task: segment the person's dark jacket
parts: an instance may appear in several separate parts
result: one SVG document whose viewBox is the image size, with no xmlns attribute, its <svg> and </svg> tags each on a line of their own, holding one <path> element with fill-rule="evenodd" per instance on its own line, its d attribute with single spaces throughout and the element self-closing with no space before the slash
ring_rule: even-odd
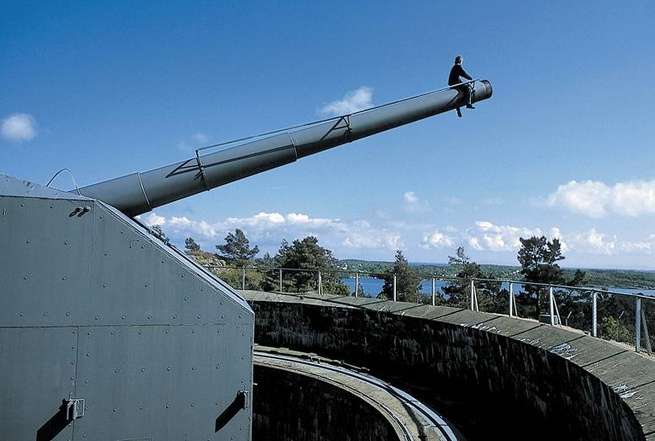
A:
<svg viewBox="0 0 655 441">
<path fill-rule="evenodd" d="M 472 77 L 468 75 L 460 64 L 455 64 L 451 69 L 448 81 L 448 85 L 453 85 L 461 83 L 460 76 L 468 80 L 472 80 Z"/>
</svg>

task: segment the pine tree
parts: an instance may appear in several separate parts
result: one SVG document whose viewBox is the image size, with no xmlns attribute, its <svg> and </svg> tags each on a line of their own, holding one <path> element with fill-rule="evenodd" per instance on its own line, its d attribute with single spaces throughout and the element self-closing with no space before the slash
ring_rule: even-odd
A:
<svg viewBox="0 0 655 441">
<path fill-rule="evenodd" d="M 521 273 L 525 281 L 537 283 L 552 284 L 564 284 L 564 279 L 562 270 L 557 262 L 566 259 L 562 254 L 560 239 L 555 238 L 550 241 L 544 236 L 539 237 L 533 236 L 526 239 L 520 237 L 521 247 L 518 253 L 517 258 L 521 266 Z M 543 306 L 545 305 L 546 295 L 539 296 L 540 291 L 544 291 L 543 287 L 532 285 L 526 285 L 525 290 L 529 297 L 535 301 L 536 314 L 539 318 Z"/>
<path fill-rule="evenodd" d="M 501 284 L 497 282 L 473 279 L 492 279 L 490 275 L 483 272 L 480 265 L 467 256 L 464 247 L 461 246 L 457 248 L 455 256 L 449 256 L 449 261 L 448 265 L 455 274 L 457 279 L 449 282 L 447 286 L 443 287 L 442 291 L 447 295 L 446 302 L 449 305 L 462 308 L 468 308 L 470 304 L 471 288 L 471 280 L 474 280 L 477 296 L 478 305 L 481 311 L 492 312 L 502 312 L 507 310 L 507 294 L 505 290 L 501 291 Z"/>
<path fill-rule="evenodd" d="M 220 253 L 220 257 L 230 263 L 239 267 L 245 267 L 254 257 L 259 251 L 258 246 L 251 247 L 248 239 L 245 235 L 242 230 L 237 228 L 234 233 L 230 232 L 225 238 L 225 244 L 216 246 Z"/>
<path fill-rule="evenodd" d="M 397 301 L 416 302 L 419 298 L 419 287 L 421 279 L 417 272 L 410 267 L 408 262 L 401 250 L 396 250 L 395 259 L 393 267 L 388 270 L 384 275 L 384 284 L 379 297 L 393 299 L 393 284 L 394 274 L 396 277 L 396 283 Z"/>
<path fill-rule="evenodd" d="M 167 245 L 170 245 L 170 240 L 163 231 L 160 225 L 155 225 L 151 227 L 151 229 L 155 236 L 156 236 L 161 240 Z"/>
<path fill-rule="evenodd" d="M 450 305 L 463 308 L 468 307 L 470 300 L 470 283 L 471 279 L 480 278 L 484 278 L 480 265 L 472 260 L 466 255 L 464 247 L 461 246 L 457 248 L 455 256 L 449 256 L 449 260 L 448 265 L 455 270 L 457 280 L 451 281 L 442 289 L 447 296 L 447 303 Z"/>
<path fill-rule="evenodd" d="M 191 237 L 187 237 L 185 240 L 185 247 L 187 254 L 191 254 L 198 253 L 201 249 L 198 243 Z"/>
<path fill-rule="evenodd" d="M 308 236 L 300 240 L 294 240 L 291 245 L 286 240 L 282 241 L 280 248 L 275 258 L 278 268 L 304 269 L 309 271 L 288 271 L 284 276 L 285 289 L 290 289 L 298 291 L 305 291 L 309 289 L 318 290 L 318 271 L 321 271 L 322 287 L 323 291 L 331 294 L 348 295 L 348 288 L 341 282 L 338 272 L 338 260 L 332 256 L 332 251 L 319 245 L 317 237 Z"/>
</svg>

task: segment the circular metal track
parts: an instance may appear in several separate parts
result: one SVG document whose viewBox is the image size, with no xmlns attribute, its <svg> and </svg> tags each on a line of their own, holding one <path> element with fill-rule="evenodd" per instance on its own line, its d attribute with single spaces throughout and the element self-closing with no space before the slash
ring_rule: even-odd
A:
<svg viewBox="0 0 655 441">
<path fill-rule="evenodd" d="M 362 369 L 312 354 L 293 351 L 287 349 L 256 346 L 254 353 L 254 363 L 263 366 L 284 369 L 298 374 L 310 376 L 333 384 L 362 398 L 374 406 L 388 418 L 404 441 L 418 441 L 437 440 L 452 441 L 460 439 L 443 417 L 408 393 L 393 386 L 388 383 L 365 372 Z"/>
</svg>

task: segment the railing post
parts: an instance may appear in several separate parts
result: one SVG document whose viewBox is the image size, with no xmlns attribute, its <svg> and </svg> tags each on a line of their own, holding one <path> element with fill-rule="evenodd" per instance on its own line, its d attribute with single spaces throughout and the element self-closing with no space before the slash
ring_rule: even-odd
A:
<svg viewBox="0 0 655 441">
<path fill-rule="evenodd" d="M 649 332 L 648 326 L 645 313 L 646 305 L 647 304 L 642 304 L 641 313 L 641 321 L 642 329 L 644 334 L 645 344 L 646 350 L 650 353 L 652 353 L 652 349 Z"/>
<path fill-rule="evenodd" d="M 397 281 L 396 274 L 394 274 L 393 277 L 393 301 L 396 302 L 397 300 Z"/>
<path fill-rule="evenodd" d="M 355 289 L 354 293 L 355 297 L 358 297 L 359 283 L 359 272 L 356 272 L 355 277 Z"/>
<path fill-rule="evenodd" d="M 470 297 L 469 301 L 470 305 L 470 310 L 473 310 L 473 289 L 474 283 L 473 285 L 473 281 L 471 278 L 469 285 Z"/>
<path fill-rule="evenodd" d="M 554 326 L 555 325 L 554 304 L 553 292 L 553 288 L 551 285 L 549 288 L 549 299 L 550 319 L 550 324 Z"/>
<path fill-rule="evenodd" d="M 322 278 L 321 271 L 318 271 L 318 294 L 321 295 L 322 295 Z"/>
<path fill-rule="evenodd" d="M 470 308 L 473 312 L 475 309 L 475 288 L 474 281 L 472 278 L 470 281 Z"/>
<path fill-rule="evenodd" d="M 477 295 L 477 290 L 475 286 L 475 281 L 476 280 L 472 279 L 471 283 L 473 299 L 473 305 L 474 311 L 479 312 L 479 307 Z"/>
<path fill-rule="evenodd" d="M 597 292 L 593 290 L 592 297 L 592 335 L 593 337 L 597 337 Z"/>
<path fill-rule="evenodd" d="M 279 292 L 283 292 L 283 275 L 282 273 L 283 271 L 280 267 L 279 272 Z"/>
<path fill-rule="evenodd" d="M 638 353 L 640 351 L 641 341 L 641 298 L 636 296 L 635 305 L 635 349 Z"/>
<path fill-rule="evenodd" d="M 436 304 L 436 280 L 434 276 L 433 276 L 431 281 L 432 283 L 432 288 L 431 292 L 432 296 L 432 305 L 435 306 Z"/>
<path fill-rule="evenodd" d="M 242 290 L 245 290 L 246 288 L 246 270 L 244 266 L 242 269 Z"/>
<path fill-rule="evenodd" d="M 510 318 L 513 317 L 513 283 L 511 282 L 509 282 L 509 299 L 508 297 L 509 303 L 509 316 Z"/>
</svg>

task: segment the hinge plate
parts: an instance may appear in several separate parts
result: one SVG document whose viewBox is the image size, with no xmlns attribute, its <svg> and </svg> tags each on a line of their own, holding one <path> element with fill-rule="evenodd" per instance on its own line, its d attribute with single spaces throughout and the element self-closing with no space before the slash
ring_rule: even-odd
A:
<svg viewBox="0 0 655 441">
<path fill-rule="evenodd" d="M 80 398 L 70 398 L 65 400 L 66 410 L 66 415 L 67 421 L 71 422 L 72 421 L 80 418 L 84 416 L 85 406 L 85 400 Z"/>
</svg>

